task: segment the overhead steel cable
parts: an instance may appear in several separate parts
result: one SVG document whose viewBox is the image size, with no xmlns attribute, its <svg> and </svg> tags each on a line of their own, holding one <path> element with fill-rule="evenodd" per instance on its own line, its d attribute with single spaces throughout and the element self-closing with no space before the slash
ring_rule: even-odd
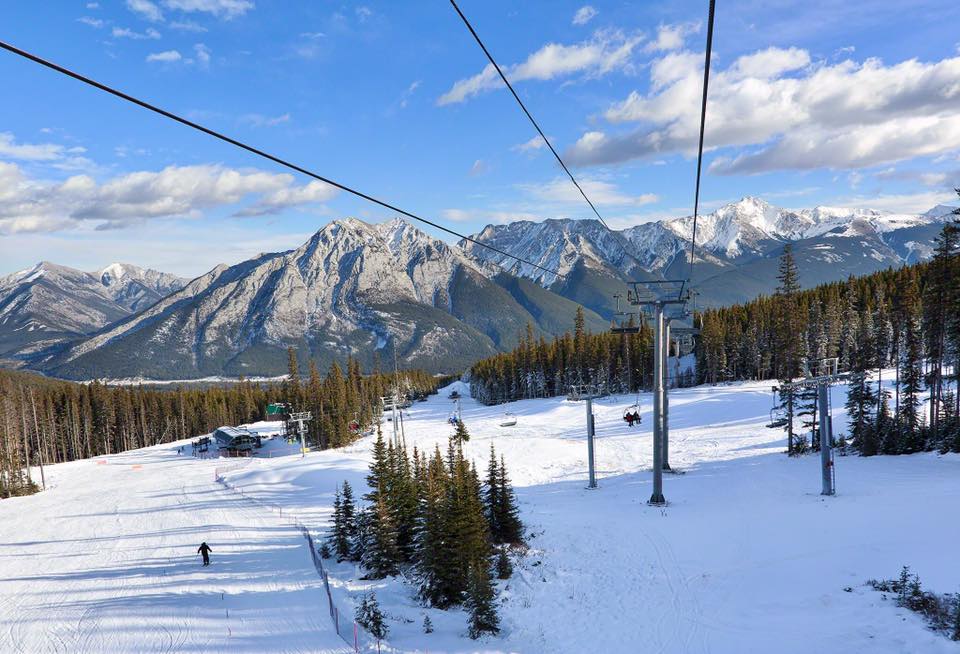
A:
<svg viewBox="0 0 960 654">
<path fill-rule="evenodd" d="M 454 0 L 450 0 L 452 5 L 490 62 L 494 67 L 502 80 L 550 150 L 562 168 L 598 218 L 606 227 L 610 229 L 592 202 L 584 191 L 536 121 L 510 83 L 500 67 L 484 44 L 471 24 Z"/>
<path fill-rule="evenodd" d="M 355 196 L 469 242 L 504 256 L 561 278 L 566 278 L 565 274 L 512 254 L 398 207 L 336 181 L 313 172 L 305 168 L 262 150 L 121 91 L 0 40 L 0 48 L 29 60 L 179 123 L 196 130 L 306 176 L 322 182 Z"/>
<path fill-rule="evenodd" d="M 708 86 L 710 69 L 715 9 L 715 0 L 709 0 L 707 35 L 705 53 L 704 78 L 701 111 L 695 193 L 695 201 L 691 239 L 690 263 L 687 281 L 692 282 L 696 245 L 696 233 L 698 214 L 702 164 L 706 112 L 708 93 Z"/>
<path fill-rule="evenodd" d="M 629 243 L 618 230 L 612 229 L 607 223 L 563 160 L 535 119 L 527 108 L 490 52 L 483 42 L 470 22 L 454 0 L 450 0 L 451 4 L 497 73 L 537 132 L 549 149 L 563 170 L 602 224 L 619 240 L 625 254 L 630 257 L 639 265 L 640 258 L 630 253 Z"/>
</svg>

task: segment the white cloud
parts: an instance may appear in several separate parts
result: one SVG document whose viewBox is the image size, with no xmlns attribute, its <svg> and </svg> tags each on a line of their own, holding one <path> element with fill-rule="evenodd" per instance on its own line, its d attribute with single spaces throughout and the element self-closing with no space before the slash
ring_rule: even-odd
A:
<svg viewBox="0 0 960 654">
<path fill-rule="evenodd" d="M 211 58 L 211 51 L 205 44 L 201 43 L 194 44 L 195 60 L 201 68 L 206 68 L 209 66 Z"/>
<path fill-rule="evenodd" d="M 852 168 L 884 164 L 925 154 L 940 154 L 960 147 L 960 57 L 928 63 L 911 60 L 888 66 L 873 58 L 858 64 L 849 60 L 830 65 L 812 62 L 809 53 L 799 48 L 770 48 L 743 56 L 712 76 L 706 127 L 706 148 L 754 146 L 754 150 L 713 160 L 711 171 L 719 174 L 754 173 L 777 169 Z M 616 163 L 659 154 L 695 152 L 699 129 L 700 95 L 702 91 L 702 55 L 681 50 L 661 56 L 650 65 L 650 93 L 632 92 L 604 114 L 610 123 L 641 123 L 639 130 L 612 134 L 598 128 L 585 133 L 566 154 L 575 165 Z"/>
<path fill-rule="evenodd" d="M 359 22 L 363 23 L 372 16 L 373 12 L 369 7 L 364 6 L 360 6 L 355 9 L 355 13 L 357 17 Z"/>
<path fill-rule="evenodd" d="M 187 20 L 183 21 L 174 21 L 169 24 L 169 28 L 183 32 L 204 33 L 208 31 L 208 29 L 192 21 Z"/>
<path fill-rule="evenodd" d="M 584 25 L 594 18 L 599 12 L 589 4 L 578 9 L 575 13 L 572 22 L 575 25 Z"/>
<path fill-rule="evenodd" d="M 152 22 L 161 22 L 165 19 L 160 9 L 155 3 L 150 0 L 126 0 L 126 5 L 128 9 L 137 14 L 142 18 Z"/>
<path fill-rule="evenodd" d="M 0 157 L 29 161 L 51 161 L 63 158 L 67 151 L 63 145 L 49 143 L 37 144 L 16 143 L 13 133 L 3 131 L 0 135 Z"/>
<path fill-rule="evenodd" d="M 399 106 L 401 109 L 406 107 L 410 98 L 413 94 L 419 87 L 421 84 L 421 80 L 416 80 L 412 82 L 401 96 L 399 103 Z"/>
<path fill-rule="evenodd" d="M 863 195 L 831 200 L 829 205 L 847 208 L 868 208 L 897 213 L 915 214 L 924 212 L 940 204 L 954 204 L 958 198 L 955 192 L 943 190 L 945 191 L 929 191 L 916 193 L 896 194 Z"/>
<path fill-rule="evenodd" d="M 472 165 L 469 172 L 470 176 L 478 176 L 484 174 L 489 171 L 489 167 L 487 163 L 480 159 L 477 159 Z"/>
<path fill-rule="evenodd" d="M 525 142 L 511 147 L 511 150 L 526 153 L 531 153 L 546 147 L 546 143 L 542 137 L 538 134 Z"/>
<path fill-rule="evenodd" d="M 442 216 L 447 220 L 455 222 L 466 222 L 472 220 L 475 214 L 471 211 L 461 209 L 453 208 L 451 209 L 446 209 L 442 211 Z"/>
<path fill-rule="evenodd" d="M 616 185 L 606 181 L 594 179 L 580 179 L 579 182 L 584 191 L 594 204 L 600 206 L 638 206 L 653 203 L 659 200 L 658 195 L 651 193 L 647 193 L 636 196 L 625 193 L 618 189 Z M 583 197 L 569 179 L 558 177 L 551 181 L 543 184 L 527 184 L 519 185 L 520 189 L 534 198 L 541 201 L 568 204 L 584 204 Z"/>
<path fill-rule="evenodd" d="M 162 4 L 166 9 L 187 12 L 195 12 L 208 13 L 216 17 L 229 20 L 243 15 L 255 7 L 253 0 L 162 0 Z"/>
<path fill-rule="evenodd" d="M 86 16 L 84 16 L 77 19 L 78 22 L 85 24 L 96 29 L 98 29 L 104 26 L 104 20 Z"/>
<path fill-rule="evenodd" d="M 253 204 L 238 213 L 242 215 L 261 215 L 278 212 L 284 209 L 326 201 L 336 194 L 335 189 L 317 181 L 295 187 L 293 175 L 233 169 L 217 165 L 171 166 L 157 172 L 143 171 L 120 175 L 101 184 L 88 175 L 77 175 L 60 182 L 29 178 L 16 164 L 0 162 L 0 233 L 51 231 L 89 227 L 100 229 L 120 228 L 154 219 L 200 216 L 203 211 L 236 204 L 251 196 L 258 197 Z"/>
<path fill-rule="evenodd" d="M 282 188 L 265 195 L 256 203 L 239 211 L 234 215 L 243 216 L 258 216 L 278 213 L 284 209 L 292 207 L 325 202 L 336 196 L 338 192 L 336 188 L 315 179 L 304 186 Z"/>
<path fill-rule="evenodd" d="M 87 9 L 89 9 L 94 10 L 99 8 L 99 3 L 97 2 L 89 2 L 85 5 Z"/>
<path fill-rule="evenodd" d="M 524 62 L 504 68 L 504 73 L 512 83 L 528 80 L 546 80 L 578 74 L 590 77 L 599 77 L 615 70 L 629 69 L 631 54 L 643 38 L 638 35 L 629 35 L 617 30 L 596 31 L 591 39 L 574 45 L 550 43 L 528 56 Z M 479 74 L 458 81 L 438 99 L 437 105 L 445 105 L 463 102 L 482 93 L 499 87 L 502 83 L 493 66 L 489 63 Z"/>
<path fill-rule="evenodd" d="M 135 40 L 144 40 L 149 39 L 156 40 L 161 38 L 161 34 L 156 30 L 152 28 L 147 28 L 144 32 L 140 33 L 127 28 L 114 27 L 112 30 L 112 36 L 115 38 L 127 38 Z"/>
<path fill-rule="evenodd" d="M 183 58 L 179 51 L 175 50 L 170 50 L 161 52 L 149 54 L 146 58 L 146 62 L 151 62 L 172 63 L 181 61 Z"/>
<path fill-rule="evenodd" d="M 276 116 L 269 116 L 257 113 L 250 113 L 240 116 L 239 121 L 254 127 L 272 127 L 287 123 L 291 120 L 291 115 L 286 113 Z"/>
<path fill-rule="evenodd" d="M 683 24 L 662 25 L 658 27 L 656 39 L 648 43 L 645 47 L 645 51 L 649 52 L 677 50 L 682 47 L 687 36 L 698 32 L 700 28 L 699 23 L 681 23 Z"/>
</svg>

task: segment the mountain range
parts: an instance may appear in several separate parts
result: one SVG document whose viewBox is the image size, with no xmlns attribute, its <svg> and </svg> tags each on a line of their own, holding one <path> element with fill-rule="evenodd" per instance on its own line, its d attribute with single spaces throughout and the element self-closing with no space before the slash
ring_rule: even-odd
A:
<svg viewBox="0 0 960 654">
<path fill-rule="evenodd" d="M 539 337 L 571 330 L 577 304 L 584 305 L 588 328 L 603 330 L 613 310 L 613 294 L 623 292 L 624 281 L 684 278 L 688 272 L 692 217 L 681 217 L 613 231 L 598 221 L 556 219 L 489 225 L 471 238 L 561 274 L 557 276 L 466 240 L 456 245 L 440 241 L 399 219 L 374 225 L 350 218 L 329 223 L 296 249 L 260 256 L 231 266 L 221 265 L 193 280 L 121 263 L 90 273 L 46 262 L 0 279 L 0 358 L 57 376 L 76 379 L 138 377 L 156 379 L 183 379 L 217 375 L 277 375 L 286 371 L 285 349 L 291 344 L 323 366 L 352 354 L 365 366 L 418 366 L 434 372 L 460 370 L 476 359 L 514 346 L 528 323 Z M 920 216 L 822 207 L 792 212 L 750 196 L 698 218 L 694 280 L 700 306 L 730 304 L 773 291 L 778 260 L 787 242 L 793 246 L 804 287 L 929 258 L 935 236 L 954 208 L 939 206 Z"/>
</svg>

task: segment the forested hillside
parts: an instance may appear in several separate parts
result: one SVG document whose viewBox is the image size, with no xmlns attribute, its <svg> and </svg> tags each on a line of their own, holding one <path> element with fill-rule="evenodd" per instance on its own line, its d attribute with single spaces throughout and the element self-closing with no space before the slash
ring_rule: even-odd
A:
<svg viewBox="0 0 960 654">
<path fill-rule="evenodd" d="M 245 381 L 230 385 L 202 388 L 183 386 L 172 389 L 153 389 L 140 386 L 110 386 L 97 382 L 85 384 L 55 380 L 28 373 L 0 370 L 0 498 L 35 491 L 26 470 L 27 462 L 35 466 L 113 453 L 197 436 L 223 425 L 235 425 L 263 419 L 268 402 L 286 401 L 299 409 L 312 411 L 314 419 L 310 424 L 310 441 L 322 448 L 343 446 L 357 437 L 348 427 L 354 418 L 362 426 L 369 425 L 379 410 L 380 398 L 394 386 L 394 374 L 362 374 L 358 363 L 350 358 L 345 372 L 334 362 L 324 377 L 312 362 L 305 379 L 301 379 L 292 351 L 289 357 L 291 376 L 285 382 L 264 384 Z M 434 391 L 437 379 L 421 371 L 399 372 L 401 389 L 425 393 Z"/>
<path fill-rule="evenodd" d="M 697 383 L 768 379 L 794 379 L 805 374 L 805 364 L 812 362 L 813 373 L 820 360 L 837 357 L 840 370 L 851 373 L 853 380 L 849 410 L 856 418 L 850 439 L 862 454 L 914 452 L 934 448 L 960 451 L 960 395 L 957 391 L 960 343 L 960 221 L 945 224 L 936 241 L 933 260 L 800 291 L 797 267 L 789 244 L 781 258 L 776 293 L 747 303 L 702 312 L 694 321 L 701 331 L 695 347 Z M 587 382 L 603 384 L 615 393 L 650 387 L 650 329 L 642 324 L 639 334 L 586 333 L 579 318 L 574 332 L 550 341 L 534 339 L 530 330 L 515 350 L 480 361 L 471 368 L 471 383 L 475 398 L 488 403 L 565 394 L 571 385 Z M 786 419 L 789 412 L 799 421 L 795 431 L 810 430 L 812 447 L 816 445 L 817 425 L 813 397 L 783 394 L 778 424 L 789 428 L 791 453 L 794 445 L 794 422 Z M 893 397 L 877 392 L 885 369 L 896 369 Z M 925 410 L 919 398 L 929 391 L 930 401 Z M 681 377 L 677 385 L 695 381 Z"/>
</svg>

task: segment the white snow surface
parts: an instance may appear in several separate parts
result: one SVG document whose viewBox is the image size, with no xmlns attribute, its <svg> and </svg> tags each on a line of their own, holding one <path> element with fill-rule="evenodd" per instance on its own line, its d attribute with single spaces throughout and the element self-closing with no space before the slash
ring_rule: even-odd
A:
<svg viewBox="0 0 960 654">
<path fill-rule="evenodd" d="M 483 475 L 491 442 L 505 457 L 530 534 L 528 554 L 516 557 L 514 577 L 500 585 L 501 637 L 467 640 L 465 612 L 425 609 L 414 600 L 412 587 L 398 580 L 366 581 L 354 565 L 328 563 L 335 600 L 349 614 L 363 592 L 374 589 L 387 615 L 390 634 L 385 652 L 805 652 L 956 653 L 959 647 L 864 584 L 870 578 L 894 578 L 905 563 L 918 573 L 926 589 L 944 593 L 960 588 L 956 551 L 960 526 L 955 519 L 960 493 L 960 456 L 926 454 L 897 457 L 837 457 L 837 497 L 821 498 L 818 455 L 787 459 L 782 431 L 766 429 L 771 403 L 770 382 L 758 382 L 672 391 L 670 461 L 682 474 L 665 474 L 666 508 L 647 506 L 651 490 L 650 395 L 618 396 L 595 401 L 599 489 L 587 491 L 583 404 L 556 398 L 485 407 L 466 397 L 461 401 L 464 420 L 473 436 L 465 448 Z M 330 630 L 323 590 L 301 536 L 282 519 L 215 485 L 213 469 L 224 462 L 176 455 L 176 443 L 105 458 L 47 467 L 51 489 L 36 496 L 0 501 L 0 651 L 47 652 L 232 651 L 336 651 L 340 644 Z M 346 478 L 362 496 L 371 447 L 371 436 L 347 448 L 297 455 L 282 441 L 269 441 L 260 455 L 224 476 L 247 496 L 284 507 L 319 533 L 329 520 L 334 487 Z M 453 407 L 445 389 L 425 403 L 415 403 L 404 415 L 406 443 L 428 451 L 445 444 L 451 428 L 445 421 Z M 631 431 L 622 420 L 623 409 L 639 400 L 643 424 Z M 213 546 L 213 566 L 202 570 L 194 554 L 201 539 Z M 833 393 L 835 425 L 843 427 L 844 387 Z M 516 427 L 498 427 L 505 410 L 517 415 Z M 428 613 L 437 631 L 427 636 L 420 627 Z"/>
</svg>

